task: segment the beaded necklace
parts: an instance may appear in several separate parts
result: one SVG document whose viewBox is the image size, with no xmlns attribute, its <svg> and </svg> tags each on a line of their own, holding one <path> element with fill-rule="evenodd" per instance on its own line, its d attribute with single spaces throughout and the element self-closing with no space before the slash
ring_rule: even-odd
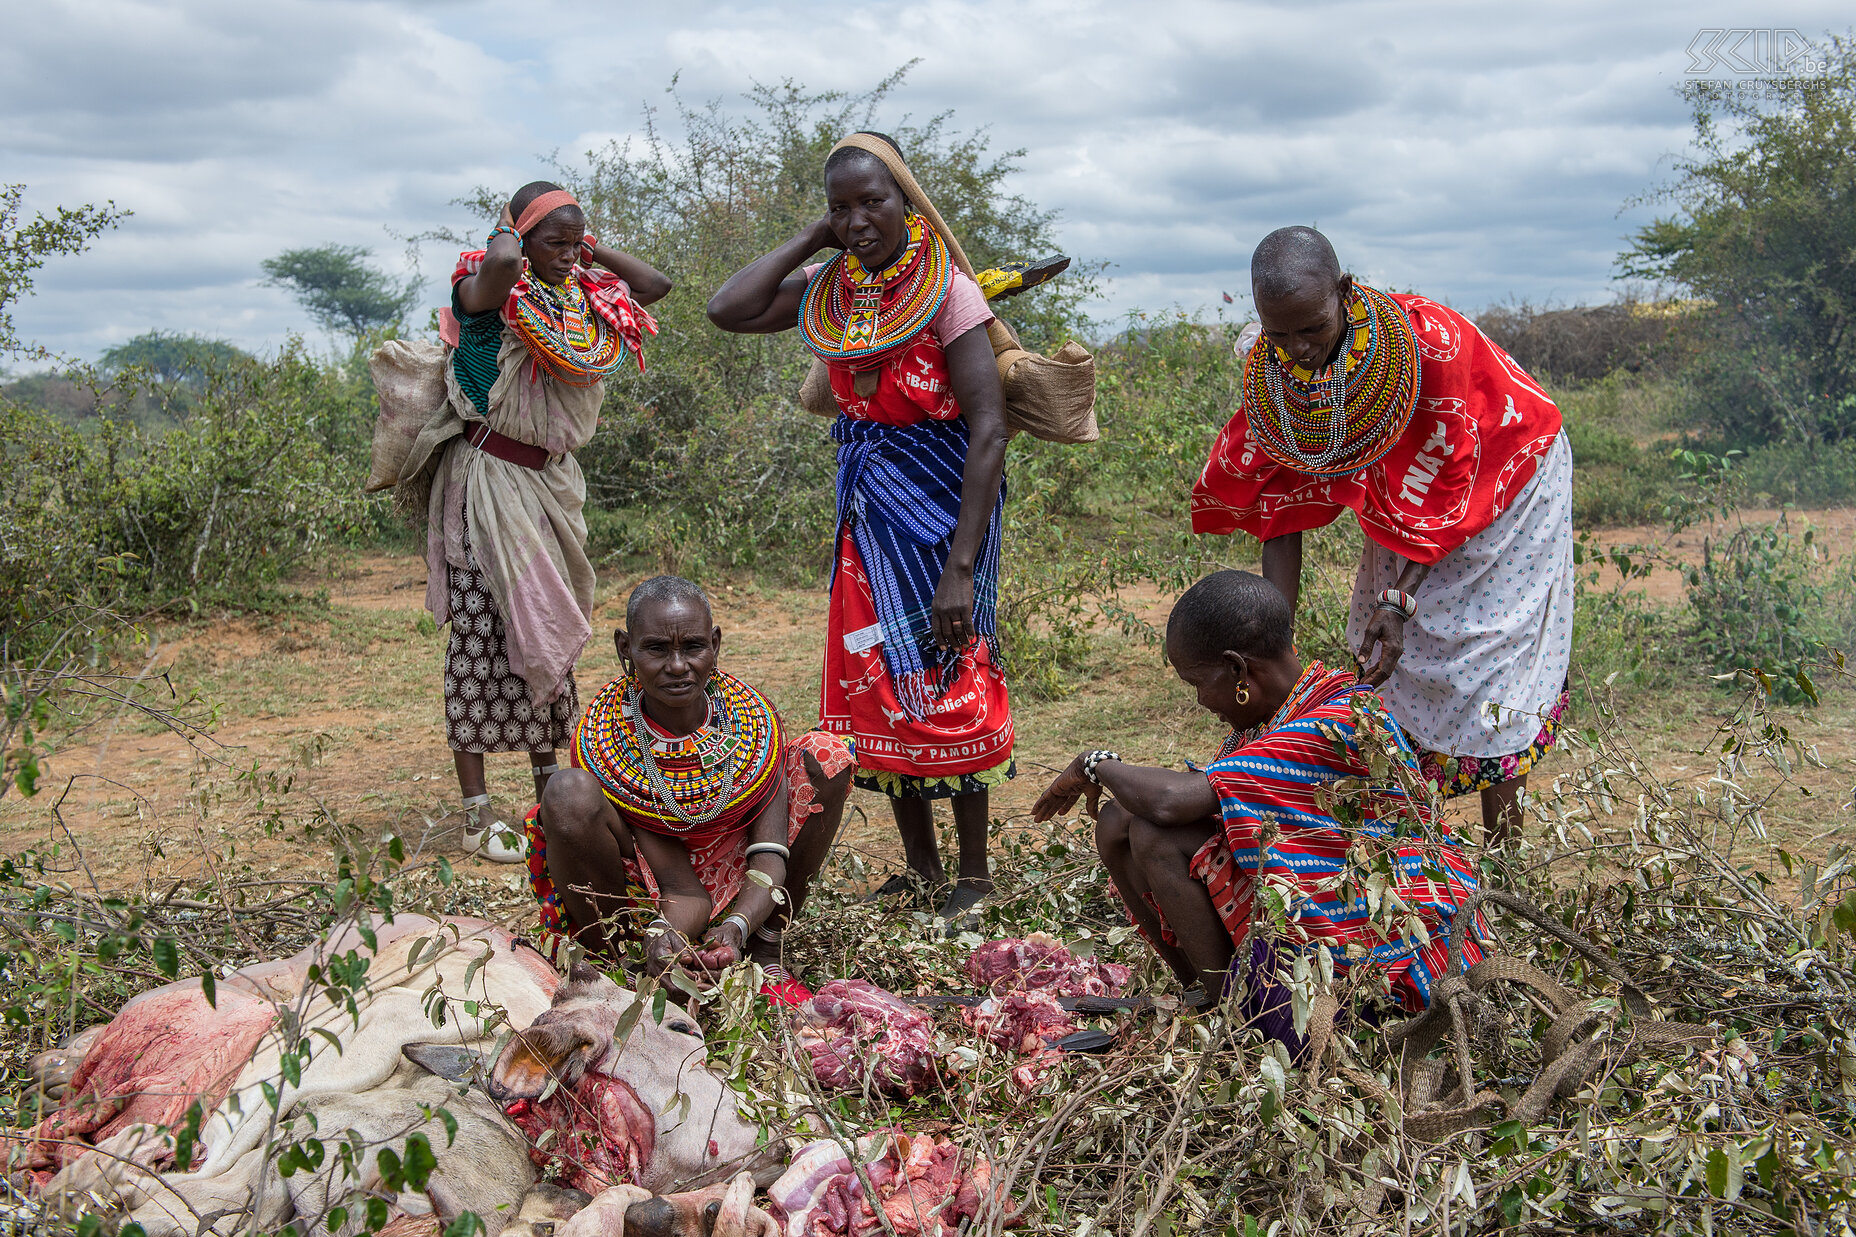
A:
<svg viewBox="0 0 1856 1237">
<path fill-rule="evenodd" d="M 1378 461 L 1391 449 L 1410 422 L 1418 396 L 1419 370 L 1415 335 L 1402 309 L 1378 290 L 1356 283 L 1346 308 L 1348 322 L 1339 354 L 1324 376 L 1295 364 L 1263 335 L 1253 344 L 1246 366 L 1246 403 L 1251 412 L 1250 425 L 1259 446 L 1271 459 L 1298 472 L 1319 476 L 1345 476 Z"/>
<path fill-rule="evenodd" d="M 574 762 L 595 776 L 610 799 L 632 825 L 694 841 L 738 825 L 759 811 L 778 776 L 782 734 L 779 717 L 765 697 L 738 679 L 717 670 L 703 690 L 709 706 L 708 719 L 689 736 L 668 736 L 654 726 L 645 712 L 637 678 L 630 674 L 607 685 L 589 702 L 574 736 Z"/>
<path fill-rule="evenodd" d="M 857 370 L 872 367 L 915 337 L 935 316 L 951 284 L 952 264 L 947 245 L 920 214 L 908 216 L 908 239 L 897 261 L 874 273 L 848 252 L 841 252 L 819 268 L 808 283 L 798 320 L 807 347 L 823 360 L 849 364 Z"/>
<path fill-rule="evenodd" d="M 706 825 L 715 819 L 726 806 L 734 788 L 734 772 L 738 742 L 734 716 L 712 683 L 705 688 L 710 720 L 690 736 L 690 745 L 707 783 L 700 791 L 695 810 L 686 810 L 677 800 L 657 762 L 650 724 L 645 716 L 636 683 L 631 685 L 624 696 L 624 705 L 633 722 L 633 731 L 640 760 L 660 803 L 674 815 L 689 825 Z"/>
<path fill-rule="evenodd" d="M 546 367 L 552 376 L 571 386 L 589 386 L 614 372 L 626 359 L 627 347 L 619 332 L 611 328 L 599 314 L 591 312 L 577 274 L 571 272 L 560 287 L 547 284 L 531 272 L 515 297 L 516 313 L 507 320 L 538 363 Z"/>
</svg>

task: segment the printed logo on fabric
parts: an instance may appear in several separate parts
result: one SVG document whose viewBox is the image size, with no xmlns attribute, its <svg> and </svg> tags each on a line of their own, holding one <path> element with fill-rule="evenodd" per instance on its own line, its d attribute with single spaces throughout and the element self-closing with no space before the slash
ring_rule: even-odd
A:
<svg viewBox="0 0 1856 1237">
<path fill-rule="evenodd" d="M 1429 531 L 1452 526 L 1467 510 L 1479 472 L 1481 448 L 1480 428 L 1460 398 L 1420 398 L 1412 428 L 1379 468 L 1371 470 L 1371 485 L 1388 508 L 1412 512 L 1400 522 L 1411 531 Z M 1430 427 L 1420 438 L 1420 426 Z"/>
</svg>

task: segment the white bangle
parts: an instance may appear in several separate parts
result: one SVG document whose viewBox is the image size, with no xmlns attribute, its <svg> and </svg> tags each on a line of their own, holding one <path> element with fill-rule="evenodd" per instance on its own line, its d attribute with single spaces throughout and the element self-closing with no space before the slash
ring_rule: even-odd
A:
<svg viewBox="0 0 1856 1237">
<path fill-rule="evenodd" d="M 738 913 L 730 913 L 719 926 L 724 926 L 732 922 L 739 927 L 743 944 L 745 945 L 752 935 L 753 930 L 744 916 Z"/>
<path fill-rule="evenodd" d="M 1121 761 L 1118 753 L 1108 750 L 1095 750 L 1084 756 L 1082 772 L 1088 781 L 1099 785 L 1100 781 L 1097 772 L 1097 768 L 1102 761 L 1107 760 Z"/>
<path fill-rule="evenodd" d="M 767 853 L 776 854 L 784 860 L 790 862 L 791 854 L 789 847 L 781 843 L 775 842 L 755 842 L 746 846 L 745 857 L 750 859 L 757 854 Z"/>
</svg>

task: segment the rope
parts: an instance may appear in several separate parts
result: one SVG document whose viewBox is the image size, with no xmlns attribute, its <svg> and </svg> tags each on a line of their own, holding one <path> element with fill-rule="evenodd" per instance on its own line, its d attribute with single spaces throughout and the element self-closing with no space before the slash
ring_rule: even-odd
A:
<svg viewBox="0 0 1856 1237">
<path fill-rule="evenodd" d="M 1511 893 L 1482 889 L 1455 916 L 1446 977 L 1434 985 L 1428 1009 L 1381 1032 L 1386 1046 L 1400 1048 L 1399 1080 L 1404 1133 L 1415 1140 L 1435 1143 L 1463 1130 L 1478 1128 L 1507 1108 L 1507 1117 L 1532 1125 L 1544 1119 L 1554 1099 L 1574 1096 L 1597 1069 L 1621 1067 L 1648 1050 L 1707 1044 L 1716 1039 L 1713 1026 L 1655 1020 L 1651 1000 L 1622 967 L 1543 908 Z M 1487 1008 L 1481 993 L 1497 982 L 1515 983 L 1534 992 L 1553 1010 L 1553 1022 L 1539 1039 L 1542 1065 L 1536 1079 L 1510 1109 L 1499 1092 L 1475 1089 L 1471 1043 L 1481 1032 Z M 1598 1008 L 1529 962 L 1506 955 L 1491 955 L 1464 971 L 1463 933 L 1484 903 L 1494 903 L 1560 941 L 1618 983 L 1630 1026 L 1620 1031 L 1616 1009 Z M 1334 1046 L 1334 1023 L 1340 1007 L 1331 993 L 1321 993 L 1311 1002 L 1304 1086 L 1311 1095 L 1320 1085 L 1324 1058 Z M 1448 1062 L 1428 1058 L 1447 1035 L 1451 1049 Z"/>
</svg>

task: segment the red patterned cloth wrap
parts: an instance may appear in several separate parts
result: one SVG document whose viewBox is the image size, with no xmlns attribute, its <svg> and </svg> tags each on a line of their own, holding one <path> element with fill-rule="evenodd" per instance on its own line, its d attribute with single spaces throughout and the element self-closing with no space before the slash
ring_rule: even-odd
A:
<svg viewBox="0 0 1856 1237">
<path fill-rule="evenodd" d="M 892 1231 L 897 1237 L 951 1237 L 965 1227 L 975 1230 L 983 1212 L 990 1216 L 1003 1212 L 1007 1228 L 1021 1223 L 1022 1209 L 1012 1211 L 993 1183 L 990 1161 L 964 1152 L 956 1143 L 927 1134 L 909 1135 L 893 1129 L 874 1133 L 848 1145 L 827 1138 L 802 1147 L 784 1174 L 768 1190 L 770 1211 L 786 1237 L 864 1237 Z M 866 1178 L 874 1194 L 865 1191 Z"/>
<path fill-rule="evenodd" d="M 874 592 L 851 529 L 841 528 L 831 598 L 821 696 L 820 727 L 853 740 L 861 785 L 897 796 L 939 797 L 981 789 L 1009 778 L 1014 734 L 1005 679 L 989 640 L 979 640 L 957 660 L 948 676 L 929 666 L 925 695 L 932 704 L 926 711 L 905 708 L 885 660 Z M 897 427 L 957 419 L 961 413 L 950 386 L 944 350 L 933 327 L 933 312 L 901 314 L 886 300 L 878 326 L 877 349 L 838 355 L 808 335 L 807 344 L 827 363 L 834 395 L 844 418 Z M 946 250 L 930 227 L 886 275 L 886 298 L 925 297 L 916 284 L 940 289 L 932 298 L 936 309 L 945 300 L 947 275 L 937 264 Z M 829 262 L 814 274 L 811 289 L 849 276 Z M 857 393 L 857 372 L 872 369 L 878 374 L 873 391 Z M 889 319 L 916 324 L 908 336 L 895 336 Z"/>
<path fill-rule="evenodd" d="M 628 285 L 617 275 L 598 266 L 575 265 L 571 275 L 598 321 L 590 324 L 596 332 L 610 330 L 634 358 L 640 373 L 644 371 L 643 334 L 658 334 L 658 326 L 653 316 L 633 300 Z M 529 348 L 535 365 L 575 385 L 585 385 L 583 375 L 559 373 L 559 359 L 537 344 L 535 327 L 544 319 L 564 330 L 570 325 L 559 322 L 546 296 L 536 292 L 525 261 L 523 276 L 517 280 L 502 309 L 503 322 L 518 334 Z M 453 286 L 480 271 L 487 251 L 475 250 L 462 253 L 450 279 Z M 457 345 L 455 320 L 445 333 L 448 344 Z"/>
<path fill-rule="evenodd" d="M 1403 309 L 1415 333 L 1419 356 L 1418 397 L 1408 426 L 1388 452 L 1358 472 L 1322 478 L 1284 466 L 1267 454 L 1251 429 L 1248 398 L 1217 437 L 1193 495 L 1194 532 L 1227 534 L 1240 529 L 1264 540 L 1328 525 L 1346 508 L 1355 511 L 1365 535 L 1396 554 L 1432 565 L 1488 527 L 1523 489 L 1561 430 L 1561 414 L 1546 393 L 1504 352 L 1463 316 L 1422 296 L 1393 294 L 1389 299 Z"/>
<path fill-rule="evenodd" d="M 712 901 L 714 921 L 722 919 L 746 880 L 748 829 L 765 808 L 769 797 L 784 786 L 788 807 L 788 843 L 795 841 L 811 814 L 823 810 L 804 757 L 810 753 L 828 780 L 850 767 L 852 756 L 844 740 L 817 730 L 788 738 L 771 703 L 745 683 L 718 670 L 711 684 L 711 722 L 691 736 L 668 736 L 646 716 L 644 724 L 658 768 L 675 799 L 687 810 L 712 806 L 717 795 L 727 795 L 726 807 L 708 824 L 689 825 L 664 808 L 643 766 L 637 729 L 624 701 L 637 687 L 629 675 L 613 681 L 590 701 L 576 729 L 569 755 L 571 764 L 594 775 L 628 827 L 675 838 L 687 847 L 695 873 Z M 533 811 L 527 823 L 530 884 L 540 905 L 543 934 L 570 935 L 575 929 L 548 871 L 545 833 Z M 653 916 L 660 886 L 642 857 L 625 860 L 627 881 L 636 891 L 636 914 Z M 732 765 L 715 759 L 728 742 L 722 712 L 733 718 L 736 753 Z M 725 787 L 719 779 L 720 769 L 732 770 Z"/>
<path fill-rule="evenodd" d="M 838 980 L 828 982 L 809 1000 L 799 1005 L 796 1038 L 810 1057 L 815 1078 L 826 1091 L 857 1092 L 867 1085 L 885 1095 L 909 1096 L 938 1082 L 934 1018 L 866 980 Z"/>
<path fill-rule="evenodd" d="M 656 1146 L 656 1119 L 628 1082 L 589 1069 L 574 1088 L 558 1088 L 545 1098 L 516 1100 L 504 1110 L 529 1141 L 531 1162 L 557 1183 L 595 1195 L 613 1185 L 640 1183 Z M 552 1138 L 542 1139 L 545 1131 L 554 1131 Z"/>
<path fill-rule="evenodd" d="M 976 641 L 956 666 L 951 684 L 944 684 L 939 670 L 929 668 L 931 707 L 921 720 L 911 719 L 899 700 L 879 644 L 866 645 L 864 635 L 878 630 L 874 596 L 850 531 L 842 533 L 828 620 L 820 721 L 820 728 L 853 740 L 861 784 L 893 794 L 937 797 L 938 784 L 946 787 L 945 793 L 964 793 L 986 783 L 1004 781 L 1011 763 L 1014 729 L 1005 678 L 986 641 Z M 995 772 L 999 775 L 963 781 L 967 777 Z"/>
<path fill-rule="evenodd" d="M 1339 975 L 1357 964 L 1375 967 L 1388 991 L 1410 1012 L 1425 1009 L 1433 983 L 1447 968 L 1448 940 L 1456 910 L 1478 887 L 1470 863 L 1444 820 L 1425 803 L 1411 801 L 1394 781 L 1375 779 L 1359 753 L 1354 707 L 1373 713 L 1382 729 L 1395 738 L 1409 773 L 1417 775 L 1417 757 L 1376 696 L 1349 672 L 1329 670 L 1314 661 L 1277 714 L 1248 742 L 1234 743 L 1204 770 L 1220 801 L 1223 828 L 1193 858 L 1190 871 L 1205 885 L 1232 941 L 1240 946 L 1250 937 L 1259 880 L 1286 904 L 1286 927 L 1278 948 L 1325 947 Z M 1343 901 L 1336 886 L 1350 848 L 1363 844 L 1390 847 L 1394 878 L 1391 890 L 1425 929 L 1420 939 L 1389 934 L 1373 920 L 1363 893 Z M 1360 820 L 1344 825 L 1321 805 L 1332 783 L 1354 778 L 1372 784 L 1371 794 L 1346 801 Z M 1480 914 L 1464 945 L 1464 966 L 1480 961 L 1489 934 Z"/>
</svg>

